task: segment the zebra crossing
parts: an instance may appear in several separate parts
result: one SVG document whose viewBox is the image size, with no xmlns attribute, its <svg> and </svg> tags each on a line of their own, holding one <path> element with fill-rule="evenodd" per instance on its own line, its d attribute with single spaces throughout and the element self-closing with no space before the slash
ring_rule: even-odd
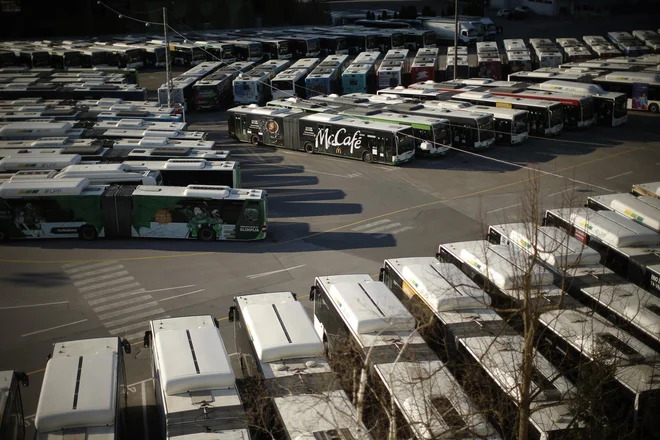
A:
<svg viewBox="0 0 660 440">
<path fill-rule="evenodd" d="M 387 237 L 389 235 L 394 235 L 406 231 L 414 229 L 412 226 L 405 226 L 400 223 L 387 219 L 383 219 L 376 221 L 361 225 L 351 229 L 351 231 L 355 232 L 373 234 L 373 238 L 380 239 Z"/>
<path fill-rule="evenodd" d="M 63 264 L 62 268 L 82 297 L 87 303 L 111 335 L 123 337 L 131 341 L 141 339 L 148 326 L 149 320 L 159 317 L 169 317 L 156 299 L 150 293 L 170 289 L 160 289 L 149 291 L 142 287 L 122 264 L 117 261 L 103 261 L 105 262 Z M 191 285 L 178 287 L 183 288 L 195 287 Z"/>
</svg>

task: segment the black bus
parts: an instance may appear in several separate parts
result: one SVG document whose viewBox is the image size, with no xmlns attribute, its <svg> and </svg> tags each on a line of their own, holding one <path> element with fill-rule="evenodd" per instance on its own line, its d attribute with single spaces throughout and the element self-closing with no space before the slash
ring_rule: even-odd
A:
<svg viewBox="0 0 660 440">
<path fill-rule="evenodd" d="M 51 54 L 46 50 L 37 50 L 24 48 L 13 51 L 15 55 L 18 59 L 19 64 L 25 66 L 29 68 L 50 67 L 51 63 Z"/>
</svg>

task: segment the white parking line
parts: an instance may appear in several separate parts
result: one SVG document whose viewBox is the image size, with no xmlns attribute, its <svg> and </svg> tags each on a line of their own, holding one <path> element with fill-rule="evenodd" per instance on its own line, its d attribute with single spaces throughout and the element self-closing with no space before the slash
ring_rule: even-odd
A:
<svg viewBox="0 0 660 440">
<path fill-rule="evenodd" d="M 612 176 L 609 177 L 604 180 L 610 180 L 615 178 L 624 176 L 633 173 L 633 171 L 628 171 L 630 172 L 627 172 L 619 174 Z"/>
<path fill-rule="evenodd" d="M 101 287 L 105 287 L 114 285 L 129 282 L 127 281 L 132 281 L 135 279 L 131 276 L 123 278 L 122 278 L 98 284 L 95 284 L 90 286 L 80 287 L 79 290 L 82 293 L 96 289 Z"/>
<path fill-rule="evenodd" d="M 100 320 L 104 321 L 107 319 L 112 318 L 141 310 L 151 307 L 157 307 L 158 303 L 154 301 L 146 303 L 116 311 L 103 314 L 97 316 Z"/>
<path fill-rule="evenodd" d="M 21 337 L 25 337 L 33 335 L 50 331 L 70 326 L 85 322 L 87 321 L 87 319 L 83 319 L 77 321 L 57 326 L 28 333 L 21 335 Z"/>
<path fill-rule="evenodd" d="M 195 291 L 177 295 L 162 299 L 157 300 L 160 302 L 161 302 L 174 299 L 181 297 L 190 295 L 204 291 L 206 289 L 200 289 Z"/>
<path fill-rule="evenodd" d="M 247 278 L 252 279 L 260 278 L 261 277 L 288 271 L 303 267 L 305 266 L 304 264 L 288 268 L 273 271 L 256 274 L 246 276 Z"/>
<path fill-rule="evenodd" d="M 82 297 L 85 299 L 88 299 L 104 295 L 103 294 L 117 292 L 126 289 L 139 287 L 140 285 L 137 281 L 132 283 L 123 285 L 98 291 L 92 293 L 86 294 Z"/>
<path fill-rule="evenodd" d="M 58 302 L 44 303 L 38 304 L 22 305 L 10 306 L 6 306 L 0 307 L 0 310 L 7 310 L 25 308 L 37 307 L 63 304 L 67 304 L 70 302 L 68 301 L 60 301 Z"/>
<path fill-rule="evenodd" d="M 365 230 L 373 227 L 376 226 L 391 222 L 391 220 L 387 219 L 383 219 L 385 220 L 381 220 L 363 225 L 359 226 L 350 230 L 357 232 Z"/>
<path fill-rule="evenodd" d="M 75 267 L 87 264 L 89 264 L 89 262 L 87 261 L 82 261 L 78 262 L 74 262 L 61 265 L 63 266 L 61 267 L 66 269 L 68 268 Z M 115 263 L 114 261 L 111 263 Z"/>
<path fill-rule="evenodd" d="M 368 233 L 374 233 L 384 231 L 391 228 L 395 228 L 401 226 L 401 223 L 392 223 L 379 227 L 366 231 Z"/>
<path fill-rule="evenodd" d="M 552 197 L 563 193 L 565 192 L 577 190 L 579 188 L 577 187 L 575 188 L 571 188 L 548 195 L 548 197 Z"/>
<path fill-rule="evenodd" d="M 143 288 L 134 291 L 124 292 L 116 295 L 106 296 L 92 301 L 88 301 L 88 305 L 92 306 L 104 303 L 105 302 L 112 301 L 141 293 L 145 293 L 145 289 Z"/>
<path fill-rule="evenodd" d="M 195 285 L 184 285 L 186 286 L 181 286 L 164 288 L 152 290 L 145 291 L 145 293 L 151 293 L 164 291 L 171 290 L 181 289 L 195 287 Z"/>
<path fill-rule="evenodd" d="M 121 276 L 128 275 L 128 270 L 124 270 L 118 272 L 109 274 L 101 275 L 79 281 L 73 282 L 74 286 L 78 287 L 99 281 L 103 281 L 108 279 L 112 279 Z"/>
<path fill-rule="evenodd" d="M 141 321 L 136 323 L 119 327 L 118 328 L 109 330 L 109 332 L 112 336 L 116 336 L 124 334 L 129 331 L 132 331 L 136 329 L 144 328 L 148 327 L 148 321 Z M 170 318 L 166 315 L 158 318 L 158 319 L 163 318 Z M 156 319 L 155 317 L 151 319 Z"/>
<path fill-rule="evenodd" d="M 496 209 L 489 211 L 485 212 L 488 214 L 501 211 L 504 210 L 519 206 L 521 205 L 521 203 L 517 203 L 519 204 L 512 205 L 505 207 Z"/>
<path fill-rule="evenodd" d="M 144 436 L 145 439 L 150 439 L 147 412 L 147 403 L 146 386 L 146 382 L 143 382 L 141 385 L 142 408 Z"/>
<path fill-rule="evenodd" d="M 78 267 L 64 271 L 68 274 L 72 274 L 87 270 L 112 264 L 117 264 L 117 261 L 103 261 L 105 262 L 101 262 L 92 264 L 88 264 L 83 267 Z M 69 267 L 69 265 L 64 265 L 61 267 L 65 268 Z M 86 263 L 79 263 L 75 265 L 77 266 L 81 266 L 79 265 L 84 264 Z"/>
<path fill-rule="evenodd" d="M 89 272 L 84 272 L 68 276 L 72 279 L 79 279 L 94 275 L 96 275 L 116 270 L 120 270 L 124 268 L 122 265 L 115 265 L 117 266 L 112 266 L 100 269 L 88 271 Z"/>
</svg>

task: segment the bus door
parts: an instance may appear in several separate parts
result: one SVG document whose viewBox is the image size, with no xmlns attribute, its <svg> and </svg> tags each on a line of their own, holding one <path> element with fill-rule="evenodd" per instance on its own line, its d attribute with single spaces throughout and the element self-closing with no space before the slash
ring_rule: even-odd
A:
<svg viewBox="0 0 660 440">
<path fill-rule="evenodd" d="M 244 114 L 235 114 L 235 136 L 240 140 L 246 140 L 246 131 L 248 126 L 247 121 L 247 116 Z"/>
<path fill-rule="evenodd" d="M 112 238 L 124 238 L 132 236 L 132 220 L 133 216 L 132 201 L 132 194 L 137 186 L 114 186 L 105 191 L 101 200 L 105 237 Z"/>
</svg>

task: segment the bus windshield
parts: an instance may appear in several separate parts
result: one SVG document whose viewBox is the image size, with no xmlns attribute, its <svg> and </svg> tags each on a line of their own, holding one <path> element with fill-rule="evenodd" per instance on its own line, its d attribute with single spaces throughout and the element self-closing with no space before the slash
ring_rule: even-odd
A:
<svg viewBox="0 0 660 440">
<path fill-rule="evenodd" d="M 320 49 L 320 40 L 315 38 L 307 41 L 308 51 L 309 52 L 318 52 Z"/>
<path fill-rule="evenodd" d="M 587 121 L 593 119 L 595 112 L 595 110 L 593 98 L 589 97 L 587 98 L 583 98 L 581 101 L 582 115 L 583 121 Z"/>
<path fill-rule="evenodd" d="M 192 49 L 192 53 L 193 61 L 205 61 L 206 59 L 206 54 L 201 48 L 195 47 Z"/>
<path fill-rule="evenodd" d="M 97 65 L 106 64 L 106 54 L 103 52 L 93 52 L 91 56 L 92 67 Z"/>
<path fill-rule="evenodd" d="M 553 106 L 549 109 L 550 113 L 550 121 L 552 127 L 557 126 L 563 123 L 564 119 L 563 111 L 563 107 L 560 103 L 559 105 Z"/>
<path fill-rule="evenodd" d="M 513 125 L 512 129 L 514 134 L 520 134 L 526 132 L 528 129 L 528 113 L 524 113 L 514 117 L 513 121 Z"/>
<path fill-rule="evenodd" d="M 624 117 L 627 113 L 627 99 L 625 95 L 617 96 L 614 101 L 613 118 L 618 119 Z"/>
<path fill-rule="evenodd" d="M 289 45 L 287 41 L 280 41 L 278 44 L 278 54 L 281 55 L 286 55 L 290 53 L 289 50 Z"/>
<path fill-rule="evenodd" d="M 293 89 L 293 82 L 289 80 L 274 80 L 271 82 L 271 86 L 273 90 L 274 91 L 292 91 Z"/>
<path fill-rule="evenodd" d="M 366 36 L 366 46 L 368 46 L 364 49 L 371 49 L 379 47 L 375 36 Z"/>
<path fill-rule="evenodd" d="M 263 57 L 263 52 L 262 45 L 259 43 L 255 43 L 249 45 L 250 58 Z"/>
<path fill-rule="evenodd" d="M 392 47 L 403 47 L 404 43 L 404 39 L 402 34 L 393 34 L 391 40 Z"/>
<path fill-rule="evenodd" d="M 80 65 L 80 54 L 77 52 L 67 52 L 64 56 L 64 65 L 67 67 L 76 67 Z"/>
<path fill-rule="evenodd" d="M 401 155 L 403 153 L 410 151 L 414 151 L 415 143 L 413 137 L 408 134 L 399 133 L 396 135 L 397 151 L 397 155 Z"/>
<path fill-rule="evenodd" d="M 437 144 L 444 145 L 448 145 L 450 136 L 449 133 L 449 128 L 447 124 L 442 123 L 440 124 L 435 124 L 433 127 L 433 141 Z"/>
<path fill-rule="evenodd" d="M 481 118 L 478 120 L 479 136 L 479 140 L 482 141 L 494 138 L 494 126 L 492 118 Z"/>
<path fill-rule="evenodd" d="M 336 50 L 344 50 L 348 48 L 348 43 L 347 39 L 343 38 L 338 38 L 337 41 L 337 45 Z"/>
<path fill-rule="evenodd" d="M 36 67 L 46 66 L 50 65 L 50 54 L 47 52 L 34 52 L 32 55 L 33 62 L 33 66 Z"/>
</svg>

